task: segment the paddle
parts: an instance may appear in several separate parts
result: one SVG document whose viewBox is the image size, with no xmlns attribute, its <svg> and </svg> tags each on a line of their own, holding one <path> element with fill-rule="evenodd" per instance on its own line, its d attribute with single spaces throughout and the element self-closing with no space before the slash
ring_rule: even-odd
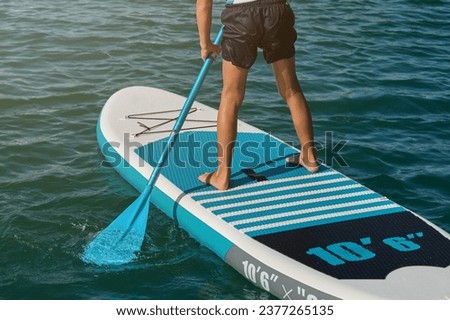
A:
<svg viewBox="0 0 450 320">
<path fill-rule="evenodd" d="M 131 262 L 135 257 L 136 252 L 140 250 L 145 235 L 150 202 L 150 196 L 154 186 L 162 168 L 167 160 L 170 150 L 176 141 L 180 131 L 198 92 L 214 59 L 211 55 L 204 62 L 195 82 L 181 110 L 178 118 L 167 141 L 166 145 L 148 181 L 146 186 L 139 197 L 114 220 L 111 224 L 95 237 L 91 243 L 86 248 L 82 257 L 82 260 L 87 263 L 93 263 L 99 265 L 118 265 Z M 219 45 L 223 31 L 223 26 L 217 34 L 214 44 Z"/>
</svg>

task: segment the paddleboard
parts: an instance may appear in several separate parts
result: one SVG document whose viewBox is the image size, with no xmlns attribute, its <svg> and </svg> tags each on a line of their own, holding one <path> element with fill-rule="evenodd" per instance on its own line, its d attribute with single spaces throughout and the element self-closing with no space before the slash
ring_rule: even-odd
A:
<svg viewBox="0 0 450 320">
<path fill-rule="evenodd" d="M 152 192 L 151 203 L 156 206 L 201 244 L 207 247 L 251 282 L 281 299 L 450 299 L 450 234 L 409 210 L 360 184 L 330 167 L 321 164 L 319 172 L 312 174 L 300 166 L 288 166 L 284 158 L 297 154 L 298 150 L 270 134 L 239 120 L 232 167 L 231 188 L 226 191 L 218 191 L 196 179 L 203 173 L 214 171 L 216 167 L 216 124 L 217 110 L 195 101 Z M 112 95 L 102 109 L 97 126 L 97 135 L 99 146 L 107 161 L 137 190 L 143 190 L 160 155 L 185 100 L 182 96 L 156 88 L 135 86 L 122 89 Z"/>
</svg>

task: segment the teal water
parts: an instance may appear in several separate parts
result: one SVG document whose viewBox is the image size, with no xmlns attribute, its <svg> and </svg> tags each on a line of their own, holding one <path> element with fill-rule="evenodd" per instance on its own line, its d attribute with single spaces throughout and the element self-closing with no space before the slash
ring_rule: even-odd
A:
<svg viewBox="0 0 450 320">
<path fill-rule="evenodd" d="M 193 1 L 117 0 L 103 1 L 3 0 L 0 14 L 0 299 L 271 299 L 270 295 L 256 288 L 207 249 L 193 240 L 161 212 L 151 207 L 148 231 L 139 259 L 126 267 L 102 268 L 84 264 L 79 258 L 90 239 L 107 225 L 138 196 L 137 192 L 110 168 L 101 166 L 102 156 L 97 147 L 95 132 L 97 117 L 104 103 L 118 89 L 133 85 L 155 86 L 187 96 L 201 65 L 199 54 Z M 298 74 L 312 110 L 320 158 L 345 174 L 417 213 L 450 232 L 450 83 L 450 1 L 382 0 L 351 1 L 310 0 L 291 2 L 297 17 L 297 56 Z M 270 68 L 260 58 L 251 72 L 246 99 L 240 115 L 242 119 L 285 140 L 296 142 L 287 109 L 276 94 Z M 220 89 L 220 63 L 212 67 L 197 99 L 211 106 L 217 106 Z M 222 1 L 216 1 L 214 30 L 218 30 Z"/>
</svg>

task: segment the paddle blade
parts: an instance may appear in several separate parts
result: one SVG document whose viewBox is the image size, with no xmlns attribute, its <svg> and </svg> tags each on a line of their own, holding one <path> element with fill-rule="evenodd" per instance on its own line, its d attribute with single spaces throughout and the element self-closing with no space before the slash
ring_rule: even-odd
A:
<svg viewBox="0 0 450 320">
<path fill-rule="evenodd" d="M 98 265 L 119 265 L 128 263 L 135 259 L 136 254 L 140 249 L 145 235 L 149 208 L 149 202 L 148 195 L 143 193 L 105 229 L 95 237 L 93 241 L 87 246 L 81 260 L 87 263 L 92 263 Z"/>
</svg>

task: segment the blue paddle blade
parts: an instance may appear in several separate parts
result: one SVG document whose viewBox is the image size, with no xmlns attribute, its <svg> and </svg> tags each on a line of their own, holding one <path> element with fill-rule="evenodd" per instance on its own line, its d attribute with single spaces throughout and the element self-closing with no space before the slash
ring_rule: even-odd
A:
<svg viewBox="0 0 450 320">
<path fill-rule="evenodd" d="M 95 264 L 100 266 L 109 265 L 119 265 L 128 263 L 134 260 L 142 245 L 146 231 L 147 220 L 149 208 L 149 196 L 144 192 L 106 228 L 94 238 L 94 239 L 86 248 L 82 258 L 83 262 Z"/>
</svg>

